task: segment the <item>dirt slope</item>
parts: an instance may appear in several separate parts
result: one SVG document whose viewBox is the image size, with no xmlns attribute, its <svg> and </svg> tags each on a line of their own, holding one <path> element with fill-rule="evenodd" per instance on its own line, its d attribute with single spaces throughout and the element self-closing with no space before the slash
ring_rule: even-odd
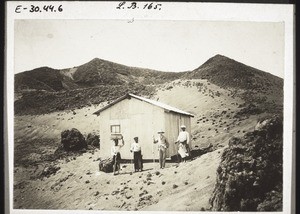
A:
<svg viewBox="0 0 300 214">
<path fill-rule="evenodd" d="M 54 152 L 60 142 L 60 132 L 66 129 L 76 128 L 85 135 L 98 130 L 97 116 L 91 114 L 100 108 L 102 104 L 71 111 L 57 112 L 41 115 L 15 116 L 15 136 L 14 202 L 14 208 L 51 209 L 79 209 L 110 210 L 169 210 L 176 211 L 183 210 L 198 211 L 202 209 L 208 209 L 208 202 L 216 180 L 216 169 L 220 161 L 220 156 L 230 137 L 235 136 L 241 136 L 243 132 L 253 129 L 259 116 L 240 115 L 236 118 L 236 113 L 242 110 L 243 100 L 230 94 L 230 91 L 223 89 L 204 80 L 191 81 L 187 80 L 178 80 L 160 86 L 153 98 L 189 112 L 195 114 L 192 123 L 192 131 L 193 143 L 195 147 L 203 147 L 211 143 L 219 149 L 204 155 L 190 162 L 178 165 L 169 163 L 165 169 L 156 174 L 156 170 L 150 162 L 145 164 L 145 172 L 130 175 L 133 165 L 127 165 L 119 176 L 98 172 L 98 150 L 94 153 L 86 153 L 74 159 L 68 160 L 61 160 L 58 165 L 60 169 L 56 174 L 42 180 L 37 179 L 38 175 L 49 163 L 41 161 L 43 157 Z M 25 162 L 30 167 L 24 167 Z"/>
<path fill-rule="evenodd" d="M 146 163 L 144 167 L 145 171 L 131 174 L 132 170 L 132 165 L 128 164 L 124 165 L 120 175 L 115 176 L 110 173 L 98 172 L 98 151 L 93 154 L 87 153 L 67 163 L 61 162 L 58 166 L 62 168 L 54 175 L 48 178 L 41 180 L 32 180 L 24 182 L 20 177 L 15 179 L 15 186 L 21 186 L 25 184 L 26 188 L 17 189 L 15 193 L 17 195 L 21 194 L 22 197 L 14 197 L 15 208 L 46 209 L 83 209 L 106 210 L 133 210 L 137 209 L 150 210 L 199 210 L 202 208 L 208 208 L 208 198 L 213 190 L 216 175 L 215 171 L 219 163 L 222 149 L 206 154 L 192 162 L 178 164 L 168 163 L 166 168 L 161 170 L 156 169 L 159 163 Z M 201 197 L 195 198 L 196 194 Z M 195 200 L 190 200 L 192 196 Z M 186 197 L 186 201 L 181 199 Z M 15 170 L 22 170 L 18 168 Z"/>
</svg>

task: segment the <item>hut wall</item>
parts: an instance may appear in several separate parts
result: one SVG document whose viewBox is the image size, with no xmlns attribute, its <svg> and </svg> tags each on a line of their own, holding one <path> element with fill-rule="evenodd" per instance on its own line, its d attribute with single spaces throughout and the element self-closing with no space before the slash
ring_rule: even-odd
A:
<svg viewBox="0 0 300 214">
<path fill-rule="evenodd" d="M 100 157 L 106 157 L 111 156 L 110 151 L 113 144 L 110 139 L 111 133 L 111 125 L 120 125 L 120 131 L 124 138 L 125 144 L 121 151 L 121 155 L 123 159 L 130 159 L 134 156 L 130 152 L 130 147 L 133 142 L 133 138 L 137 136 L 141 145 L 142 149 L 143 158 L 150 159 L 157 158 L 158 156 L 157 148 L 153 144 L 153 138 L 156 134 L 159 129 L 164 129 L 164 111 L 163 109 L 153 105 L 146 102 L 141 101 L 134 98 L 129 99 L 125 99 L 107 109 L 100 113 L 99 119 L 100 121 Z"/>
<path fill-rule="evenodd" d="M 170 157 L 177 154 L 178 150 L 178 144 L 174 144 L 177 139 L 178 135 L 180 131 L 180 127 L 181 125 L 185 125 L 186 126 L 186 130 L 191 134 L 191 118 L 188 116 L 182 115 L 177 113 L 169 112 L 165 112 L 165 123 L 166 131 L 165 135 L 167 138 L 170 145 L 169 148 L 168 152 L 167 157 Z M 191 140 L 190 142 L 190 147 L 191 145 Z"/>
</svg>

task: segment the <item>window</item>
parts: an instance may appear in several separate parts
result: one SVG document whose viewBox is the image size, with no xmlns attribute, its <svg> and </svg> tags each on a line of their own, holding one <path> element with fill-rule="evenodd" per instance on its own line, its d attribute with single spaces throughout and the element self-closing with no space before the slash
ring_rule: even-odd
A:
<svg viewBox="0 0 300 214">
<path fill-rule="evenodd" d="M 120 126 L 121 125 L 111 125 L 111 133 L 121 133 Z"/>
</svg>

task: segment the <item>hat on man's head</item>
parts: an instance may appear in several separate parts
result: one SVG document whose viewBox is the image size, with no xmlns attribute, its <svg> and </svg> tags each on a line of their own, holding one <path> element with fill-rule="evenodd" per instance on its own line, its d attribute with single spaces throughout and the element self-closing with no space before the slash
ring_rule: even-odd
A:
<svg viewBox="0 0 300 214">
<path fill-rule="evenodd" d="M 185 125 L 181 125 L 181 128 L 186 128 L 186 126 Z"/>
<path fill-rule="evenodd" d="M 165 133 L 162 129 L 157 132 L 159 133 Z"/>
</svg>

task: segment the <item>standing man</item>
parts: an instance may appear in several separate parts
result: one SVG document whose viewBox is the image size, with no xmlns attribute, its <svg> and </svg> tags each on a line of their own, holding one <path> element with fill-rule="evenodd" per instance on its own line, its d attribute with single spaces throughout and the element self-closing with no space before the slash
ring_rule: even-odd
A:
<svg viewBox="0 0 300 214">
<path fill-rule="evenodd" d="M 179 153 L 181 157 L 184 162 L 186 161 L 186 157 L 189 156 L 189 146 L 190 138 L 189 134 L 186 130 L 186 126 L 185 125 L 181 125 L 181 130 L 178 136 L 176 143 L 179 143 L 178 149 L 178 153 Z"/>
<path fill-rule="evenodd" d="M 113 157 L 113 173 L 115 176 L 116 171 L 118 171 L 118 175 L 119 174 L 121 158 L 120 152 L 120 148 L 124 146 L 124 140 L 122 134 L 121 137 L 121 143 L 119 146 L 119 140 L 118 138 L 114 138 L 112 139 L 114 144 L 111 149 L 111 154 Z"/>
<path fill-rule="evenodd" d="M 139 143 L 138 142 L 138 137 L 134 137 L 134 141 L 131 146 L 130 151 L 131 152 L 133 152 L 134 160 L 134 166 L 135 172 L 138 172 L 139 170 L 143 171 L 143 165 L 142 160 L 141 147 Z"/>
<path fill-rule="evenodd" d="M 167 148 L 169 147 L 169 143 L 167 141 L 166 137 L 164 135 L 164 131 L 160 130 L 159 132 L 158 130 L 159 137 L 158 135 L 158 139 L 154 139 L 154 144 L 158 143 L 159 158 L 160 168 L 163 169 L 165 167 L 166 155 Z"/>
</svg>

